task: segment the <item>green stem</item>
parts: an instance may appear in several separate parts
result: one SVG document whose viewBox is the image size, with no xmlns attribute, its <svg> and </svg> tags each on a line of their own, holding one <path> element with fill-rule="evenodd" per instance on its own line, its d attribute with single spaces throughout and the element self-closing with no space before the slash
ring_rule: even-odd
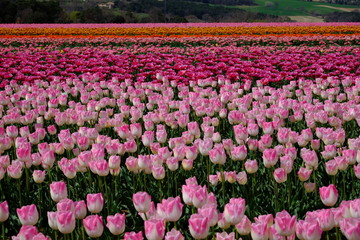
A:
<svg viewBox="0 0 360 240">
<path fill-rule="evenodd" d="M 209 182 L 210 168 L 210 161 L 209 157 L 206 157 L 207 172 L 207 189 L 209 189 L 210 181 Z M 202 154 L 201 157 L 202 158 L 203 158 Z"/>
<path fill-rule="evenodd" d="M 18 179 L 18 184 L 17 184 L 19 196 L 19 198 L 20 208 L 22 206 L 22 202 L 21 191 L 21 181 L 22 180 Z"/>
<path fill-rule="evenodd" d="M 291 189 L 292 191 L 291 186 L 289 178 L 287 181 L 287 185 L 288 199 L 287 198 L 288 203 L 288 207 L 290 210 L 291 200 L 292 193 Z"/>
<path fill-rule="evenodd" d="M 2 182 L 0 179 L 0 189 L 1 195 L 3 202 L 5 200 L 5 196 L 2 186 Z"/>
<path fill-rule="evenodd" d="M 313 180 L 315 184 L 315 191 L 314 189 L 315 195 L 315 199 L 317 199 L 318 195 L 318 191 L 317 190 L 318 188 L 316 180 L 316 172 L 317 171 L 313 170 Z"/>
<path fill-rule="evenodd" d="M 5 240 L 5 225 L 3 221 L 2 226 L 2 239 Z"/>
<path fill-rule="evenodd" d="M 338 227 L 335 227 L 336 231 L 336 240 L 340 240 L 341 238 L 340 234 L 339 229 Z"/>
<path fill-rule="evenodd" d="M 25 168 L 25 172 L 26 182 L 26 189 L 28 196 L 30 192 L 29 179 L 29 170 L 26 166 Z"/>
<path fill-rule="evenodd" d="M 91 187 L 92 185 L 92 181 L 91 172 L 92 171 L 88 170 L 88 180 Z"/>
<path fill-rule="evenodd" d="M 279 212 L 278 203 L 278 186 L 276 181 L 274 179 L 274 188 L 275 202 L 275 207 L 276 213 Z"/>
<path fill-rule="evenodd" d="M 220 165 L 221 180 L 222 184 L 222 195 L 223 205 L 225 205 L 225 178 L 224 174 L 223 165 Z"/>
<path fill-rule="evenodd" d="M 353 167 L 352 167 L 350 171 L 351 171 L 351 180 L 352 184 L 350 185 L 352 185 L 351 196 L 354 196 L 355 192 L 355 190 L 354 186 L 355 182 L 354 179 L 356 179 L 355 176 L 355 172 L 353 171 L 355 171 Z"/>
<path fill-rule="evenodd" d="M 162 185 L 160 180 L 156 180 L 158 181 L 158 183 L 159 190 L 160 196 L 159 200 L 160 202 L 163 197 L 163 194 Z"/>
<path fill-rule="evenodd" d="M 342 180 L 343 184 L 342 188 L 343 192 L 342 190 L 343 197 L 343 200 L 346 200 L 347 199 L 346 192 L 346 186 L 345 188 L 346 180 L 346 172 L 344 172 L 346 171 L 342 172 L 343 182 Z"/>
<path fill-rule="evenodd" d="M 85 231 L 84 226 L 81 227 L 82 231 L 82 239 L 85 240 Z"/>
<path fill-rule="evenodd" d="M 105 190 L 106 202 L 108 207 L 107 208 L 108 215 L 110 215 L 110 212 L 109 211 L 111 207 L 111 202 L 109 202 L 109 196 L 107 184 L 106 180 L 105 178 L 104 184 Z"/>
</svg>

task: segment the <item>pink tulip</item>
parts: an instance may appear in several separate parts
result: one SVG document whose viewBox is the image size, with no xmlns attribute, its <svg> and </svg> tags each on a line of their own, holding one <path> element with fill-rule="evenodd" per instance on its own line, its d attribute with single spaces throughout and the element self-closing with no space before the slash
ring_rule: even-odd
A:
<svg viewBox="0 0 360 240">
<path fill-rule="evenodd" d="M 338 172 L 338 166 L 336 160 L 330 160 L 325 163 L 326 169 L 326 173 L 331 176 L 335 176 Z"/>
<path fill-rule="evenodd" d="M 263 162 L 265 167 L 268 168 L 272 167 L 273 166 L 277 163 L 278 159 L 278 157 L 277 153 L 275 149 L 265 149 L 263 152 Z"/>
<path fill-rule="evenodd" d="M 179 165 L 179 160 L 177 158 L 173 157 L 170 157 L 166 159 L 166 164 L 170 171 L 176 171 L 178 169 Z"/>
<path fill-rule="evenodd" d="M 353 218 L 360 218 L 360 199 L 355 199 L 350 202 L 350 213 Z"/>
<path fill-rule="evenodd" d="M 6 134 L 10 137 L 12 138 L 16 138 L 18 135 L 18 128 L 16 126 L 12 125 L 7 127 L 6 128 Z"/>
<path fill-rule="evenodd" d="M 188 171 L 192 169 L 193 167 L 194 160 L 189 159 L 185 159 L 183 160 L 182 161 L 182 166 L 185 171 Z"/>
<path fill-rule="evenodd" d="M 162 219 L 149 219 L 151 220 L 146 220 L 144 223 L 145 234 L 147 239 L 150 240 L 160 240 L 164 238 L 165 232 L 165 221 Z"/>
<path fill-rule="evenodd" d="M 1 202 L 0 205 L 0 222 L 3 222 L 7 220 L 9 216 L 9 209 L 7 201 L 3 201 L 5 202 Z"/>
<path fill-rule="evenodd" d="M 111 157 L 110 155 L 109 162 L 108 164 L 110 169 L 118 169 L 120 167 L 121 159 L 120 161 L 120 156 L 118 156 L 112 155 Z"/>
<path fill-rule="evenodd" d="M 151 203 L 151 196 L 146 192 L 138 192 L 134 194 L 133 193 L 132 199 L 136 210 L 141 213 L 145 213 L 150 209 Z"/>
<path fill-rule="evenodd" d="M 18 160 L 14 160 L 16 161 L 12 161 L 11 166 L 10 164 L 7 168 L 7 172 L 8 174 L 11 178 L 17 179 L 21 178 L 22 174 L 23 165 L 24 165 L 23 163 Z"/>
<path fill-rule="evenodd" d="M 45 169 L 44 171 L 38 170 L 34 170 L 33 175 L 32 174 L 35 183 L 41 183 L 43 182 L 45 178 L 46 173 Z"/>
<path fill-rule="evenodd" d="M 304 182 L 304 187 L 306 192 L 309 193 L 315 191 L 316 187 L 316 183 L 308 182 Z"/>
<path fill-rule="evenodd" d="M 276 169 L 275 169 L 273 174 L 274 178 L 277 183 L 282 183 L 286 182 L 287 178 L 287 174 L 285 169 L 283 168 L 278 168 Z"/>
<path fill-rule="evenodd" d="M 210 161 L 215 164 L 221 164 L 221 165 L 225 164 L 226 160 L 226 154 L 223 146 L 221 145 L 215 145 L 215 147 L 209 151 L 209 153 Z"/>
<path fill-rule="evenodd" d="M 162 165 L 156 166 L 158 165 L 153 165 L 151 169 L 152 174 L 155 179 L 157 180 L 161 180 L 165 178 L 165 169 Z"/>
<path fill-rule="evenodd" d="M 74 202 L 75 212 L 75 218 L 77 219 L 81 219 L 85 218 L 85 217 L 87 213 L 87 208 L 86 204 L 84 200 L 79 200 L 81 201 L 76 201 Z"/>
<path fill-rule="evenodd" d="M 283 212 L 279 212 L 276 214 L 275 221 L 275 227 L 278 234 L 282 236 L 290 236 L 295 233 L 296 221 L 296 216 L 292 216 L 292 218 L 289 213 L 285 210 L 281 211 Z"/>
<path fill-rule="evenodd" d="M 236 161 L 239 160 L 245 160 L 247 156 L 247 149 L 244 145 L 240 145 L 242 146 L 235 147 L 234 146 L 232 150 L 231 151 L 231 156 L 232 160 Z"/>
<path fill-rule="evenodd" d="M 113 235 L 119 235 L 123 233 L 125 229 L 125 218 L 126 218 L 125 214 L 121 214 L 117 213 L 115 215 L 111 216 L 110 215 L 106 217 L 107 222 L 106 226 Z"/>
<path fill-rule="evenodd" d="M 198 214 L 192 214 L 189 219 L 188 222 L 189 226 L 189 230 L 191 235 L 194 239 L 204 239 L 208 236 L 209 230 L 209 222 L 207 217 L 203 217 L 202 215 Z"/>
<path fill-rule="evenodd" d="M 180 218 L 182 214 L 182 212 L 183 204 L 182 204 L 179 196 L 175 197 L 177 198 L 171 198 L 173 197 L 166 199 L 162 199 L 162 203 L 157 205 L 157 209 L 158 215 L 162 217 L 165 221 L 174 222 L 178 221 Z"/>
<path fill-rule="evenodd" d="M 338 199 L 338 191 L 334 185 L 332 184 L 328 185 L 330 186 L 325 186 L 320 188 L 319 190 L 321 201 L 322 201 L 324 205 L 329 206 L 334 206 L 336 203 Z"/>
<path fill-rule="evenodd" d="M 247 216 L 245 215 L 238 224 L 235 225 L 236 229 L 239 234 L 243 236 L 243 235 L 247 235 L 250 234 L 251 230 L 251 222 Z"/>
<path fill-rule="evenodd" d="M 103 159 L 99 160 L 90 161 L 89 164 L 90 170 L 94 173 L 99 175 L 100 176 L 107 176 L 109 174 L 110 170 L 109 165 L 107 161 Z"/>
<path fill-rule="evenodd" d="M 39 233 L 33 237 L 32 240 L 50 240 L 50 238 L 46 236 L 42 233 Z"/>
<path fill-rule="evenodd" d="M 360 163 L 356 165 L 354 165 L 354 171 L 355 175 L 359 180 L 360 178 Z"/>
<path fill-rule="evenodd" d="M 335 225 L 334 217 L 333 212 L 331 209 L 321 209 L 311 212 L 307 212 L 306 215 L 305 221 L 310 221 L 314 219 L 318 222 L 320 226 L 323 231 L 328 231 L 332 229 Z"/>
<path fill-rule="evenodd" d="M 104 229 L 102 217 L 98 215 L 90 215 L 83 219 L 83 225 L 88 236 L 94 238 L 100 237 L 102 234 Z"/>
<path fill-rule="evenodd" d="M 199 142 L 199 146 L 198 146 L 200 154 L 204 156 L 208 156 L 211 149 L 212 149 L 213 145 L 213 143 L 211 139 L 207 138 L 203 139 L 205 140 Z M 214 159 L 218 154 L 222 154 L 220 153 L 218 153 L 215 149 L 212 153 Z"/>
<path fill-rule="evenodd" d="M 154 132 L 152 131 L 145 131 L 143 135 L 142 136 L 142 142 L 145 147 L 150 147 L 150 145 L 154 140 Z"/>
<path fill-rule="evenodd" d="M 251 226 L 251 236 L 253 240 L 265 240 L 269 238 L 269 232 L 267 223 L 252 223 Z"/>
<path fill-rule="evenodd" d="M 341 231 L 345 236 L 348 240 L 356 240 L 360 239 L 360 218 L 344 218 L 340 223 L 340 227 Z"/>
<path fill-rule="evenodd" d="M 258 135 L 259 131 L 259 126 L 256 124 L 254 124 L 250 123 L 249 125 L 248 123 L 247 131 L 250 136 L 254 136 Z"/>
<path fill-rule="evenodd" d="M 233 232 L 232 231 L 229 235 L 227 232 L 223 232 L 221 233 L 217 232 L 216 235 L 216 240 L 235 240 L 235 233 Z"/>
<path fill-rule="evenodd" d="M 58 230 L 57 221 L 57 212 L 47 212 L 48 224 L 50 228 L 54 230 Z"/>
<path fill-rule="evenodd" d="M 315 151 L 312 151 L 304 148 L 302 149 L 301 150 L 301 156 L 304 161 L 305 162 L 307 166 L 312 168 L 317 169 L 318 165 L 318 159 L 317 155 Z"/>
<path fill-rule="evenodd" d="M 67 198 L 67 190 L 66 183 L 62 181 L 58 182 L 52 182 L 50 185 L 50 191 L 51 197 L 53 201 L 58 202 L 63 199 Z"/>
<path fill-rule="evenodd" d="M 245 163 L 245 167 L 246 171 L 250 174 L 252 174 L 256 172 L 257 172 L 258 168 L 258 165 L 257 160 L 247 160 Z"/>
<path fill-rule="evenodd" d="M 41 155 L 41 162 L 42 166 L 46 169 L 48 169 L 52 167 L 55 161 L 55 158 L 54 151 L 50 150 L 45 152 Z"/>
<path fill-rule="evenodd" d="M 141 231 L 137 233 L 135 232 L 126 232 L 124 236 L 124 240 L 143 240 L 143 236 Z"/>
<path fill-rule="evenodd" d="M 206 204 L 207 200 L 208 194 L 206 186 L 200 187 L 202 186 L 196 186 L 193 188 L 192 199 L 192 203 L 196 208 L 200 208 Z"/>
<path fill-rule="evenodd" d="M 102 211 L 104 204 L 104 200 L 102 194 L 103 193 L 96 193 L 94 194 L 87 194 L 86 200 L 87 204 L 87 206 L 88 210 L 92 213 L 99 213 Z"/>
<path fill-rule="evenodd" d="M 234 183 L 236 180 L 236 171 L 224 171 L 225 182 L 226 181 L 230 183 Z"/>
<path fill-rule="evenodd" d="M 198 209 L 198 214 L 203 215 L 201 216 L 207 217 L 209 222 L 208 223 L 210 227 L 212 227 L 216 225 L 218 221 L 218 212 L 216 208 L 216 206 L 207 204 L 201 208 Z"/>
<path fill-rule="evenodd" d="M 70 199 L 66 199 L 68 198 L 64 199 L 63 199 L 59 201 L 56 205 L 57 209 L 58 212 L 63 211 L 69 211 L 73 212 L 75 211 L 75 207 L 74 202 Z"/>
<path fill-rule="evenodd" d="M 316 220 L 308 221 L 299 220 L 297 224 L 296 225 L 296 234 L 299 239 L 314 240 L 319 240 L 321 239 L 322 231 L 319 224 Z"/>
<path fill-rule="evenodd" d="M 298 174 L 299 180 L 303 182 L 308 180 L 310 178 L 312 171 L 312 169 L 309 169 L 301 167 L 300 168 L 298 172 Z"/>
<path fill-rule="evenodd" d="M 289 136 L 290 130 L 287 128 L 279 128 L 277 134 L 277 138 L 279 143 L 282 144 L 286 144 L 289 140 Z"/>
<path fill-rule="evenodd" d="M 18 207 L 16 210 L 18 217 L 22 225 L 35 225 L 37 222 L 39 218 L 39 214 L 38 212 L 35 204 L 30 204 L 32 205 L 23 206 L 19 209 Z"/>
<path fill-rule="evenodd" d="M 227 222 L 232 225 L 235 225 L 239 223 L 244 215 L 246 208 L 245 204 L 245 200 L 241 198 L 231 198 L 229 202 L 229 203 L 226 204 L 224 208 L 224 217 Z"/>
<path fill-rule="evenodd" d="M 18 239 L 21 240 L 31 240 L 35 238 L 35 237 L 38 233 L 37 228 L 34 226 L 26 225 L 22 225 L 24 226 L 21 226 L 20 230 L 17 236 Z M 11 238 L 14 239 L 14 238 L 15 237 Z"/>
<path fill-rule="evenodd" d="M 60 232 L 64 234 L 68 234 L 74 231 L 76 222 L 75 218 L 75 214 L 71 211 L 58 211 L 56 215 L 57 223 L 57 227 Z"/>
<path fill-rule="evenodd" d="M 48 133 L 51 135 L 55 135 L 57 131 L 56 126 L 54 125 L 49 125 L 47 128 Z"/>
<path fill-rule="evenodd" d="M 173 228 L 170 232 L 167 232 L 165 236 L 165 240 L 185 240 L 184 236 L 181 233 L 181 232 Z"/>
</svg>

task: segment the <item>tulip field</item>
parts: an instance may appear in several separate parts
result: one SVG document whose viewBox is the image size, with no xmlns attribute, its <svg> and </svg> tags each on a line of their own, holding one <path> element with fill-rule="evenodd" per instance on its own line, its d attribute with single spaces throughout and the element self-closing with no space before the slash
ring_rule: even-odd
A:
<svg viewBox="0 0 360 240">
<path fill-rule="evenodd" d="M 360 23 L 245 23 L 210 24 L 38 25 L 0 25 L 0 239 L 25 240 L 59 239 L 64 240 L 102 239 L 151 240 L 216 239 L 221 240 L 321 240 L 360 240 Z"/>
</svg>

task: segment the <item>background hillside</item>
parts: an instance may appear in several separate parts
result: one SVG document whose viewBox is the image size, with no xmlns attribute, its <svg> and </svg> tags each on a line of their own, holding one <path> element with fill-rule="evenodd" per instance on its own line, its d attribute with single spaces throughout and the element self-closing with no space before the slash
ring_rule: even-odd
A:
<svg viewBox="0 0 360 240">
<path fill-rule="evenodd" d="M 344 21 L 360 21 L 360 0 L 339 0 L 317 1 L 295 0 L 115 0 L 117 1 L 106 0 L 0 0 L 0 23 L 120 23 L 183 22 L 268 22 L 291 21 Z"/>
</svg>

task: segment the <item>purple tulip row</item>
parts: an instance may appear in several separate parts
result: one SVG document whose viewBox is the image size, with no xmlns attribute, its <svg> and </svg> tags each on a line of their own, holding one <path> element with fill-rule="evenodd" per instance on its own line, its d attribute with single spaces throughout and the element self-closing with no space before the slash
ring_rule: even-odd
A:
<svg viewBox="0 0 360 240">
<path fill-rule="evenodd" d="M 342 76 L 342 78 L 348 77 L 355 78 L 359 75 L 359 54 L 353 54 L 357 49 L 351 46 L 359 42 L 359 36 L 351 36 L 345 40 L 340 37 L 330 37 L 316 36 L 314 37 L 285 37 L 280 39 L 272 37 L 267 38 L 243 37 L 239 39 L 233 38 L 215 38 L 219 45 L 211 45 L 212 38 L 158 39 L 145 38 L 141 39 L 116 39 L 112 38 L 100 39 L 62 39 L 58 40 L 48 39 L 0 39 L 0 43 L 8 47 L 0 48 L 3 60 L 0 64 L 0 77 L 3 81 L 0 86 L 6 85 L 12 80 L 27 82 L 43 79 L 59 79 L 88 78 L 90 82 L 95 79 L 106 80 L 113 78 L 123 81 L 127 78 L 137 82 L 156 81 L 156 76 L 160 75 L 170 81 L 174 80 L 180 83 L 210 79 L 215 81 L 219 79 L 235 81 L 255 81 L 260 78 L 264 84 L 285 80 L 310 79 Z M 311 47 L 301 46 L 293 50 L 292 41 L 319 42 L 318 46 Z M 59 44 L 71 44 L 80 46 L 57 50 L 53 47 Z M 245 43 L 249 42 L 255 46 L 245 47 L 235 47 L 233 42 Z M 175 47 L 163 46 L 163 44 L 179 43 L 184 47 Z M 268 47 L 258 46 L 260 41 L 270 42 Z M 282 49 L 278 49 L 273 46 L 280 43 L 288 45 Z M 345 46 L 336 46 L 338 41 L 346 41 Z M 189 43 L 197 43 L 205 45 L 201 47 L 194 47 Z M 16 43 L 23 43 L 21 47 L 10 47 Z M 125 44 L 129 42 L 137 42 L 129 47 Z M 330 42 L 328 47 L 326 41 Z"/>
</svg>

